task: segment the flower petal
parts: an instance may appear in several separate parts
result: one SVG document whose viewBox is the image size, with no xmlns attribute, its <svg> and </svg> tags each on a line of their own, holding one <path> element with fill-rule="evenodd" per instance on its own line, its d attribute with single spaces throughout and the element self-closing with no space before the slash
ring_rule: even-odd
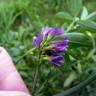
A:
<svg viewBox="0 0 96 96">
<path fill-rule="evenodd" d="M 62 40 L 60 40 L 54 43 L 53 42 L 53 47 L 56 52 L 58 53 L 59 52 L 63 52 L 67 50 L 68 45 L 68 41 L 69 41 L 67 37 L 66 37 Z"/>
<path fill-rule="evenodd" d="M 54 29 L 53 27 L 50 31 L 50 34 L 53 36 L 59 36 L 63 34 L 64 34 L 64 32 L 63 28 L 59 28 L 55 27 Z"/>
<path fill-rule="evenodd" d="M 45 37 L 49 35 L 48 34 L 52 35 L 53 36 L 58 36 L 64 34 L 64 32 L 63 28 L 59 28 L 55 27 L 54 28 L 50 27 L 45 26 L 47 27 L 42 28 L 41 34 Z"/>
<path fill-rule="evenodd" d="M 51 62 L 56 66 L 58 67 L 61 66 L 62 63 L 64 63 L 64 59 L 63 56 L 55 55 L 57 56 L 53 56 L 49 57 Z"/>
<path fill-rule="evenodd" d="M 48 26 L 44 27 L 43 26 L 41 33 L 43 36 L 43 38 L 46 38 L 47 37 L 49 33 L 52 28 L 50 27 L 46 27 Z"/>
<path fill-rule="evenodd" d="M 43 39 L 43 36 L 41 34 L 39 35 L 36 37 L 37 36 L 33 37 L 33 43 L 37 49 L 38 48 L 39 48 L 41 43 Z"/>
<path fill-rule="evenodd" d="M 67 46 L 65 47 L 56 47 L 55 50 L 56 53 L 60 53 L 66 51 L 67 51 Z"/>
</svg>

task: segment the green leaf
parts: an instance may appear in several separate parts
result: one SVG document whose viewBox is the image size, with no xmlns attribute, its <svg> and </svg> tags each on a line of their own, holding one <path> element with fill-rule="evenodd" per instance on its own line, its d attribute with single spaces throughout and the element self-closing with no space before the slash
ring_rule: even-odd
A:
<svg viewBox="0 0 96 96">
<path fill-rule="evenodd" d="M 63 20 L 73 20 L 73 18 L 69 13 L 65 12 L 58 12 L 55 16 L 55 18 Z"/>
<path fill-rule="evenodd" d="M 86 7 L 83 7 L 83 10 L 81 14 L 81 20 L 86 20 L 86 18 L 88 15 L 88 11 Z"/>
<path fill-rule="evenodd" d="M 56 37 L 55 36 L 54 41 L 62 39 L 65 37 L 67 37 L 69 41 L 69 48 L 73 48 L 82 47 L 88 47 L 86 48 L 91 47 L 92 47 L 92 41 L 88 38 L 89 37 L 84 34 L 85 33 L 73 32 L 69 32 L 71 33 L 67 33 L 62 36 Z"/>
<path fill-rule="evenodd" d="M 88 20 L 84 20 L 86 21 L 79 21 L 78 23 L 82 29 L 87 30 L 85 31 L 96 32 L 96 22 Z"/>
<path fill-rule="evenodd" d="M 96 20 L 96 11 L 90 14 L 86 17 L 86 20 Z"/>
<path fill-rule="evenodd" d="M 65 81 L 64 83 L 64 87 L 69 87 L 72 82 L 78 78 L 76 77 L 78 77 L 76 72 L 71 72 L 69 76 Z"/>
<path fill-rule="evenodd" d="M 68 96 L 74 93 L 78 92 L 85 87 L 91 83 L 95 80 L 96 80 L 96 71 L 93 71 L 95 72 L 91 72 L 93 73 L 86 79 L 77 85 L 75 86 L 74 87 L 62 92 L 55 95 L 53 96 Z"/>
<path fill-rule="evenodd" d="M 72 32 L 71 33 L 67 33 L 66 36 L 68 37 L 69 41 L 69 47 L 73 48 L 80 47 L 91 47 L 92 45 L 92 43 L 89 39 L 84 33 Z"/>
<path fill-rule="evenodd" d="M 82 0 L 64 0 L 64 6 L 65 8 L 71 15 L 76 16 L 79 14 L 82 6 Z"/>
</svg>

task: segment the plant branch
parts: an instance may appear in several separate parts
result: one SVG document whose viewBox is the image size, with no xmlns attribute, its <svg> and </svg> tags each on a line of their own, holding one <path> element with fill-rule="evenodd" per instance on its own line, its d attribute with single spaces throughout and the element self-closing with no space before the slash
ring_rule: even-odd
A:
<svg viewBox="0 0 96 96">
<path fill-rule="evenodd" d="M 34 50 L 34 48 L 29 49 L 25 54 L 24 54 L 17 59 L 16 63 L 17 63 L 23 58 L 28 55 L 28 54 Z"/>
<path fill-rule="evenodd" d="M 33 96 L 34 96 L 35 91 L 36 87 L 36 85 L 38 77 L 39 70 L 39 66 L 37 65 L 36 71 L 35 71 L 33 84 L 32 91 Z"/>
</svg>

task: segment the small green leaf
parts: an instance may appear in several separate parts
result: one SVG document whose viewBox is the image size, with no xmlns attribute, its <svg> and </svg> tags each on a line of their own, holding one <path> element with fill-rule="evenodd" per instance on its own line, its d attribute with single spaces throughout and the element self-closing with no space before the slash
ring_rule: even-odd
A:
<svg viewBox="0 0 96 96">
<path fill-rule="evenodd" d="M 77 76 L 76 72 L 71 72 L 69 76 L 65 81 L 64 83 L 64 87 L 69 87 L 72 82 L 76 79 L 77 79 Z"/>
<path fill-rule="evenodd" d="M 79 14 L 82 6 L 82 0 L 64 0 L 64 6 L 65 8 L 71 15 L 76 16 Z"/>
<path fill-rule="evenodd" d="M 72 32 L 71 33 L 67 33 L 66 36 L 68 37 L 69 41 L 69 47 L 73 48 L 80 47 L 91 47 L 92 45 L 92 43 L 89 39 L 84 33 Z"/>
<path fill-rule="evenodd" d="M 80 63 L 81 62 L 78 62 L 77 67 L 78 73 L 81 74 L 82 72 L 82 67 Z"/>
<path fill-rule="evenodd" d="M 88 16 L 88 11 L 86 7 L 83 7 L 83 10 L 81 16 L 81 20 L 86 20 L 87 14 Z"/>
<path fill-rule="evenodd" d="M 71 33 L 67 33 L 63 36 L 61 36 L 54 38 L 54 41 L 62 39 L 65 37 L 67 37 L 69 41 L 69 48 L 73 48 L 82 47 L 92 47 L 92 41 L 88 38 L 89 37 L 84 34 L 85 33 L 74 32 L 69 32 Z"/>
<path fill-rule="evenodd" d="M 59 12 L 54 16 L 58 19 L 65 20 L 73 20 L 73 18 L 69 13 L 65 12 Z"/>
<path fill-rule="evenodd" d="M 96 20 L 96 11 L 90 14 L 86 17 L 86 20 Z"/>
<path fill-rule="evenodd" d="M 87 31 L 96 32 L 96 22 L 88 20 L 84 20 L 86 21 L 79 21 L 78 24 L 79 24 L 81 28 Z"/>
</svg>

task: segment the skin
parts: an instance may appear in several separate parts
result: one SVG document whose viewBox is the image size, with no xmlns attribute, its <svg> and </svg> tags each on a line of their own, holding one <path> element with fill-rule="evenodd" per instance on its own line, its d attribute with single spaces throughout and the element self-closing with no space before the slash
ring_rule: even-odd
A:
<svg viewBox="0 0 96 96">
<path fill-rule="evenodd" d="M 0 96 L 30 96 L 27 94 L 29 94 L 28 90 L 22 79 L 20 75 L 16 69 L 15 65 L 14 65 L 10 56 L 4 48 L 0 47 Z"/>
</svg>

